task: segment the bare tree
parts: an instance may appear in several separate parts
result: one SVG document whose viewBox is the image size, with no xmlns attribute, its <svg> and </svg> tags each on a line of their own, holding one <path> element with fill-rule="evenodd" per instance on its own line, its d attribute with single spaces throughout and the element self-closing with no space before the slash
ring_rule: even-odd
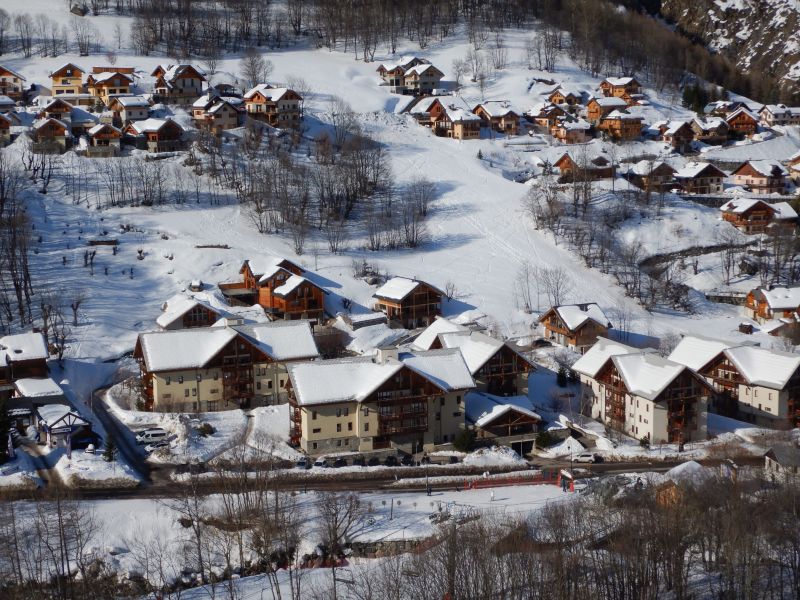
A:
<svg viewBox="0 0 800 600">
<path fill-rule="evenodd" d="M 364 525 L 366 514 L 366 508 L 361 502 L 357 494 L 351 493 L 321 492 L 318 497 L 317 508 L 320 520 L 320 535 L 322 542 L 321 546 L 326 557 L 331 562 L 332 590 L 333 600 L 337 599 L 337 585 L 336 570 L 338 563 L 344 556 L 345 549 L 355 535 Z"/>
<path fill-rule="evenodd" d="M 243 57 L 240 61 L 240 73 L 247 86 L 251 88 L 261 83 L 267 82 L 273 70 L 273 65 L 271 61 L 267 60 L 261 52 L 256 48 L 252 47 L 246 50 Z"/>
<path fill-rule="evenodd" d="M 82 304 L 86 299 L 87 296 L 85 291 L 81 290 L 75 293 L 71 302 L 70 307 L 72 311 L 73 316 L 72 326 L 78 326 L 78 312 Z"/>
<path fill-rule="evenodd" d="M 453 75 L 456 87 L 457 88 L 461 88 L 461 81 L 463 77 L 468 71 L 468 63 L 463 59 L 457 58 L 452 61 L 452 67 L 451 71 Z"/>
<path fill-rule="evenodd" d="M 572 292 L 574 285 L 572 278 L 566 270 L 560 266 L 554 267 L 544 267 L 539 269 L 538 274 L 538 278 L 541 282 L 544 291 L 551 306 L 557 306 L 563 304 Z"/>
</svg>

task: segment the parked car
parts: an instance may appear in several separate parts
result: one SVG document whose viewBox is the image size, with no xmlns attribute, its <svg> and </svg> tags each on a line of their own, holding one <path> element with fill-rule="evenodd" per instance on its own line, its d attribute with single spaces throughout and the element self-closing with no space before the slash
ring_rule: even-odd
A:
<svg viewBox="0 0 800 600">
<path fill-rule="evenodd" d="M 398 466 L 399 462 L 396 456 L 392 455 L 388 455 L 390 456 L 387 456 L 384 462 L 385 466 L 394 467 Z"/>
<path fill-rule="evenodd" d="M 352 461 L 353 466 L 359 466 L 363 467 L 367 465 L 366 460 L 363 456 L 359 456 L 355 458 L 354 457 L 353 462 Z"/>
<path fill-rule="evenodd" d="M 169 433 L 162 428 L 150 428 L 139 432 L 136 436 L 136 442 L 141 445 L 165 440 L 168 437 Z"/>
<path fill-rule="evenodd" d="M 449 464 L 458 464 L 460 461 L 459 457 L 457 456 L 452 455 L 450 456 L 449 457 Z"/>
<path fill-rule="evenodd" d="M 330 465 L 327 460 L 326 458 L 322 457 L 316 459 L 313 465 L 314 467 L 321 468 L 328 468 Z"/>
<path fill-rule="evenodd" d="M 403 455 L 400 460 L 400 464 L 404 466 L 412 466 L 414 465 L 414 461 L 412 456 L 410 455 Z"/>
<path fill-rule="evenodd" d="M 310 469 L 312 465 L 312 461 L 307 457 L 302 457 L 295 463 L 295 468 L 300 469 Z"/>
<path fill-rule="evenodd" d="M 333 466 L 335 468 L 347 467 L 347 461 L 343 458 L 338 458 L 334 461 Z"/>
<path fill-rule="evenodd" d="M 599 462 L 596 454 L 590 452 L 586 452 L 578 455 L 573 458 L 574 462 L 583 463 L 592 463 Z"/>
<path fill-rule="evenodd" d="M 157 441 L 150 444 L 146 445 L 144 449 L 146 453 L 151 453 L 161 448 L 169 448 L 169 442 L 165 440 L 160 440 L 162 441 Z"/>
<path fill-rule="evenodd" d="M 377 457 L 372 456 L 368 461 L 368 466 L 378 466 L 380 465 L 380 461 L 378 457 Z"/>
</svg>

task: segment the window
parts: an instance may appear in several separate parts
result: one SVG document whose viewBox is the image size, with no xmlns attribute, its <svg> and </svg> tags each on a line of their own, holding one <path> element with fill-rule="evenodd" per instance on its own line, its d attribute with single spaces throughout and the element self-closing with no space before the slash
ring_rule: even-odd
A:
<svg viewBox="0 0 800 600">
<path fill-rule="evenodd" d="M 342 410 L 339 408 L 337 408 L 336 411 L 336 417 L 341 417 L 342 415 Z"/>
<path fill-rule="evenodd" d="M 197 394 L 197 388 L 192 388 L 191 390 L 192 396 L 196 396 Z"/>
<path fill-rule="evenodd" d="M 350 442 L 349 438 L 346 438 L 344 441 L 344 445 L 347 446 L 349 446 L 349 440 Z"/>
<path fill-rule="evenodd" d="M 178 379 L 178 383 L 181 384 L 185 381 L 184 380 L 183 376 L 179 376 Z"/>
<path fill-rule="evenodd" d="M 336 446 L 339 447 L 341 447 L 342 443 L 342 440 L 340 439 L 339 438 L 336 442 Z"/>
<path fill-rule="evenodd" d="M 188 388 L 184 390 L 185 394 L 185 397 L 189 397 L 190 393 Z"/>
<path fill-rule="evenodd" d="M 213 380 L 216 381 L 217 381 L 219 376 L 218 372 L 214 372 L 213 376 Z"/>
<path fill-rule="evenodd" d="M 348 431 L 352 431 L 353 429 L 353 424 L 352 422 L 348 422 Z"/>
<path fill-rule="evenodd" d="M 337 423 L 336 427 L 336 431 L 341 433 L 342 429 L 341 423 Z"/>
<path fill-rule="evenodd" d="M 196 373 L 196 380 L 197 382 L 201 382 L 202 378 L 202 376 L 199 372 L 197 375 Z"/>
<path fill-rule="evenodd" d="M 312 442 L 312 449 L 317 449 L 317 442 Z"/>
<path fill-rule="evenodd" d="M 261 383 L 260 381 L 256 383 L 256 388 L 257 390 L 261 390 Z"/>
<path fill-rule="evenodd" d="M 365 432 L 369 431 L 369 423 L 365 423 L 364 426 L 364 430 Z"/>
<path fill-rule="evenodd" d="M 273 381 L 272 380 L 268 380 L 267 383 L 267 387 L 268 389 L 272 389 L 273 385 Z"/>
<path fill-rule="evenodd" d="M 321 428 L 314 428 L 313 430 L 312 428 L 312 433 L 317 434 L 321 432 Z"/>
<path fill-rule="evenodd" d="M 171 377 L 170 376 L 166 376 L 165 379 L 165 383 L 166 385 L 170 385 L 171 381 Z"/>
<path fill-rule="evenodd" d="M 459 395 L 457 396 L 456 397 L 456 403 L 459 404 L 461 403 L 462 399 L 463 398 Z"/>
<path fill-rule="evenodd" d="M 317 411 L 312 411 L 312 420 L 316 420 L 317 418 Z"/>
<path fill-rule="evenodd" d="M 461 412 L 457 411 L 453 413 L 453 417 L 459 417 L 461 416 Z"/>
<path fill-rule="evenodd" d="M 349 407 L 345 407 L 343 410 L 343 414 L 344 416 L 348 416 L 349 414 Z"/>
<path fill-rule="evenodd" d="M 368 417 L 369 415 L 369 411 L 368 407 L 364 407 L 363 410 L 363 415 L 364 417 Z"/>
<path fill-rule="evenodd" d="M 445 398 L 444 397 L 440 397 L 439 399 L 440 403 L 440 406 L 444 406 L 445 402 Z"/>
</svg>

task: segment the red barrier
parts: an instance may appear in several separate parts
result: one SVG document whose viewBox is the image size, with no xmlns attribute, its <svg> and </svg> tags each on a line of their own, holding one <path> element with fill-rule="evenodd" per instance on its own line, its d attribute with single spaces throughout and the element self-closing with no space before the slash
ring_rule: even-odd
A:
<svg viewBox="0 0 800 600">
<path fill-rule="evenodd" d="M 495 478 L 479 479 L 467 482 L 465 479 L 464 489 L 482 489 L 495 487 L 525 485 L 558 484 L 558 473 L 549 474 L 542 474 L 532 477 L 513 477 Z"/>
</svg>

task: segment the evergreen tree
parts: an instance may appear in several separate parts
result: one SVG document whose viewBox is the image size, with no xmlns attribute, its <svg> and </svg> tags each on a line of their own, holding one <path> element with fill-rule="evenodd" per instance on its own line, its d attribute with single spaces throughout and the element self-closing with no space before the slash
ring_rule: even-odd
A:
<svg viewBox="0 0 800 600">
<path fill-rule="evenodd" d="M 557 385 L 560 387 L 566 387 L 568 380 L 567 370 L 565 366 L 560 366 L 557 375 Z"/>
<path fill-rule="evenodd" d="M 115 459 L 116 449 L 116 445 L 113 437 L 109 435 L 106 440 L 105 448 L 103 454 L 103 459 L 107 462 L 113 462 Z"/>
<path fill-rule="evenodd" d="M 7 445 L 8 435 L 13 423 L 8 412 L 8 401 L 0 395 L 0 463 L 5 462 L 8 458 Z"/>
</svg>

